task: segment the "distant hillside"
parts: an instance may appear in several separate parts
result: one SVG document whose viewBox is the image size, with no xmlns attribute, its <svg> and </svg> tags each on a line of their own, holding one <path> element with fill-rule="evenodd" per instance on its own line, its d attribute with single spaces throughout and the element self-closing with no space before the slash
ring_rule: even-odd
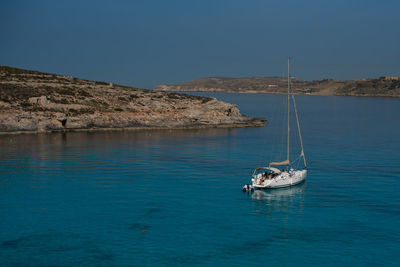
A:
<svg viewBox="0 0 400 267">
<path fill-rule="evenodd" d="M 353 81 L 343 81 L 330 79 L 326 79 L 318 81 L 304 81 L 292 78 L 292 91 L 296 94 L 331 95 L 371 96 L 385 96 L 400 97 L 400 80 L 396 79 L 398 77 L 382 77 L 377 79 L 368 79 Z M 287 78 L 277 77 L 262 77 L 240 78 L 212 77 L 210 78 L 202 78 L 180 84 L 164 84 L 156 86 L 154 90 L 167 91 L 204 91 L 221 92 L 244 93 L 287 93 Z"/>
<path fill-rule="evenodd" d="M 266 119 L 256 119 L 243 116 L 235 105 L 216 100 L 215 98 L 199 97 L 182 94 L 152 91 L 103 82 L 83 80 L 71 77 L 3 66 L 0 66 L 0 132 L 15 132 L 28 131 L 32 132 L 59 131 L 78 129 L 122 128 L 175 128 L 198 127 L 234 127 L 263 126 Z"/>
<path fill-rule="evenodd" d="M 382 77 L 378 79 L 369 79 L 353 81 L 349 81 L 335 91 L 336 95 L 353 96 L 387 96 L 400 97 L 400 79 L 389 79 Z"/>
</svg>

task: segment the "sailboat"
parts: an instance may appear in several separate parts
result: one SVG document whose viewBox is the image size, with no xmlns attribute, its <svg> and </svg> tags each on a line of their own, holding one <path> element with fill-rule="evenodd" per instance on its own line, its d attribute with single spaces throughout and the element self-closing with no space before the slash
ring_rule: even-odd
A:
<svg viewBox="0 0 400 267">
<path fill-rule="evenodd" d="M 290 68 L 290 57 L 288 60 L 288 81 L 287 104 L 287 144 L 286 159 L 278 162 L 270 162 L 268 166 L 257 168 L 252 172 L 252 184 L 247 186 L 247 188 L 253 189 L 267 189 L 280 188 L 292 186 L 302 183 L 306 179 L 307 173 L 307 166 L 304 152 L 300 126 L 297 110 L 295 98 L 291 91 Z M 300 155 L 295 160 L 291 161 L 290 148 L 290 112 L 291 104 L 293 104 L 297 125 L 298 133 L 301 149 Z M 305 167 L 299 169 L 295 169 L 295 165 L 291 163 L 299 162 L 302 158 Z"/>
</svg>

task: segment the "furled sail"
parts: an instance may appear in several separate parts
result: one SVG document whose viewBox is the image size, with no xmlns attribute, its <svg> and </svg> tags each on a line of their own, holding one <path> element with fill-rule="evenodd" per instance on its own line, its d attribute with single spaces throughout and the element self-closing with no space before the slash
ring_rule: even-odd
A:
<svg viewBox="0 0 400 267">
<path fill-rule="evenodd" d="M 289 160 L 284 160 L 286 161 L 276 162 L 270 162 L 269 164 L 270 166 L 283 165 L 290 165 L 290 164 Z"/>
</svg>

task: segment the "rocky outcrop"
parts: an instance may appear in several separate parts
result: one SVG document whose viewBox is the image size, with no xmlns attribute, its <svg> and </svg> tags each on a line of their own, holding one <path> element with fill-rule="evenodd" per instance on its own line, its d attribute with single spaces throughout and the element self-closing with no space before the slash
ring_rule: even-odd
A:
<svg viewBox="0 0 400 267">
<path fill-rule="evenodd" d="M 170 128 L 215 127 L 243 127 L 264 126 L 265 119 L 250 118 L 241 114 L 236 105 L 219 101 L 214 98 L 200 97 L 174 93 L 160 92 L 129 87 L 108 83 L 83 80 L 69 77 L 5 67 L 0 67 L 0 132 L 38 132 L 114 128 Z"/>
</svg>

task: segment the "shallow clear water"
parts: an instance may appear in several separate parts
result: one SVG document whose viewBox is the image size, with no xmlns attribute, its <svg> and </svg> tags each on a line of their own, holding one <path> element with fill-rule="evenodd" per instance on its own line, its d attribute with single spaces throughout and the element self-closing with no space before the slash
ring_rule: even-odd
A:
<svg viewBox="0 0 400 267">
<path fill-rule="evenodd" d="M 309 172 L 306 183 L 292 188 L 246 194 L 241 192 L 241 185 L 249 182 L 251 169 L 261 166 L 278 155 L 282 145 L 281 128 L 276 121 L 285 114 L 274 111 L 284 101 L 280 95 L 208 94 L 237 104 L 243 113 L 253 116 L 262 116 L 270 119 L 266 128 L 228 129 L 80 132 L 61 134 L 23 135 L 0 136 L 0 265 L 125 265 L 146 266 L 169 265 L 270 265 L 274 266 L 307 265 L 398 265 L 400 261 L 399 229 L 400 217 L 400 139 L 400 103 L 399 99 L 335 97 L 297 96 L 297 102 L 300 112 Z"/>
</svg>

